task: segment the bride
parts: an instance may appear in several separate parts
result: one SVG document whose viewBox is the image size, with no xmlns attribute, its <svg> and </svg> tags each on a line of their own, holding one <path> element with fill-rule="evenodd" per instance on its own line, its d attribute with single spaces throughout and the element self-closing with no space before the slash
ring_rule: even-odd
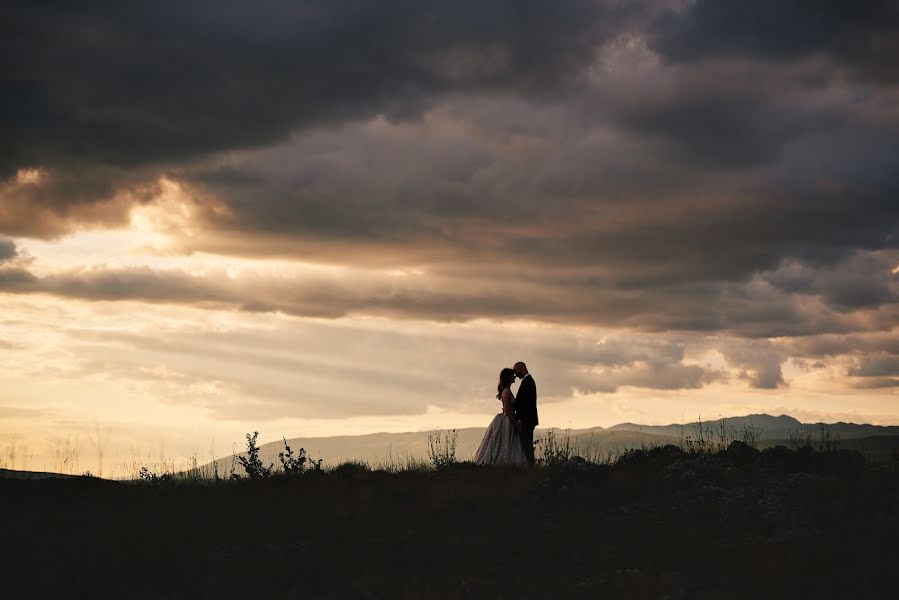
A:
<svg viewBox="0 0 899 600">
<path fill-rule="evenodd" d="M 502 412 L 496 415 L 488 427 L 475 456 L 475 462 L 480 465 L 509 465 L 528 466 L 528 461 L 521 443 L 520 430 L 521 424 L 514 414 L 515 398 L 511 391 L 510 387 L 516 377 L 513 369 L 505 368 L 500 372 L 497 397 L 502 403 Z"/>
</svg>

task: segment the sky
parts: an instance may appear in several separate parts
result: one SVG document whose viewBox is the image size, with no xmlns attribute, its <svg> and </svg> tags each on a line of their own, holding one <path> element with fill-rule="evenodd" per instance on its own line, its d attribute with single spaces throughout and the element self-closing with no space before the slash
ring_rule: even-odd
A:
<svg viewBox="0 0 899 600">
<path fill-rule="evenodd" d="M 448 2 L 421 0 L 66 2 L 7 1 L 0 12 L 0 460 L 8 467 L 111 471 L 129 461 L 227 454 L 251 430 L 262 439 L 485 426 L 498 408 L 494 390 L 499 369 L 523 359 L 536 377 L 542 426 L 583 428 L 629 421 L 656 424 L 765 412 L 815 420 L 899 424 L 899 61 L 899 6 L 887 0 L 852 3 L 833 0 L 611 0 Z M 80 462 L 62 460 L 76 448 Z"/>
</svg>

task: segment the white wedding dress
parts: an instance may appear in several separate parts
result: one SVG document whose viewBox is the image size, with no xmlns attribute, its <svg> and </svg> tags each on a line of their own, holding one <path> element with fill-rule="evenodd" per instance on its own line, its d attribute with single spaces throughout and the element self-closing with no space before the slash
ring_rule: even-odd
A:
<svg viewBox="0 0 899 600">
<path fill-rule="evenodd" d="M 496 415 L 488 427 L 474 458 L 475 463 L 481 465 L 503 465 L 528 466 L 529 463 L 521 443 L 521 438 L 517 429 L 506 415 L 502 413 Z M 510 400 L 513 410 L 515 403 L 515 399 L 513 395 Z"/>
</svg>

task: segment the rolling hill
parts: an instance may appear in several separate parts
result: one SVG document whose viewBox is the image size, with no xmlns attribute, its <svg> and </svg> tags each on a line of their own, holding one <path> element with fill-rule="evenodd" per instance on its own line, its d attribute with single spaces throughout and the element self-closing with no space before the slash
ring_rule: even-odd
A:
<svg viewBox="0 0 899 600">
<path fill-rule="evenodd" d="M 759 447 L 789 443 L 790 436 L 805 431 L 815 440 L 823 426 L 839 443 L 841 448 L 855 449 L 872 456 L 889 456 L 899 444 L 899 426 L 883 426 L 847 423 L 803 423 L 792 417 L 755 414 L 702 422 L 703 435 L 717 439 L 722 431 L 738 438 L 744 429 L 751 426 L 759 437 Z M 379 433 L 355 436 L 292 438 L 286 441 L 295 452 L 304 447 L 309 457 L 323 459 L 328 466 L 352 460 L 367 462 L 372 465 L 402 465 L 411 460 L 426 460 L 428 455 L 428 439 L 435 431 L 398 433 Z M 557 439 L 568 435 L 576 453 L 595 459 L 618 454 L 630 448 L 680 442 L 689 437 L 696 440 L 699 430 L 699 422 L 658 426 L 624 423 L 607 428 L 598 427 L 574 430 L 552 430 Z M 473 456 L 484 433 L 484 428 L 457 429 L 457 458 L 467 460 Z M 264 463 L 278 463 L 277 455 L 284 447 L 283 440 L 260 445 L 260 457 Z M 236 459 L 230 456 L 216 460 L 218 473 L 228 475 Z M 536 438 L 544 438 L 549 430 L 538 427 Z M 212 462 L 202 468 L 211 472 Z"/>
</svg>

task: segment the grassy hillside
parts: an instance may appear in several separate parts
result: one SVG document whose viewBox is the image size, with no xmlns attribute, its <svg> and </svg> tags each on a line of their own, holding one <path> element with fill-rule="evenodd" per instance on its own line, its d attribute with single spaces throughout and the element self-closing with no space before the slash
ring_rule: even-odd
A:
<svg viewBox="0 0 899 600">
<path fill-rule="evenodd" d="M 671 447 L 628 453 L 613 466 L 570 461 L 558 467 L 529 470 L 482 469 L 463 464 L 441 470 L 373 471 L 355 465 L 297 476 L 212 484 L 202 480 L 149 483 L 119 483 L 87 478 L 36 481 L 0 480 L 0 511 L 6 516 L 0 562 L 4 567 L 4 592 L 15 598 L 83 597 L 162 598 L 539 598 L 888 598 L 895 593 L 893 570 L 899 559 L 894 533 L 899 529 L 899 472 L 871 468 L 853 452 L 769 451 L 761 454 L 735 445 L 735 451 L 691 456 Z"/>
</svg>

